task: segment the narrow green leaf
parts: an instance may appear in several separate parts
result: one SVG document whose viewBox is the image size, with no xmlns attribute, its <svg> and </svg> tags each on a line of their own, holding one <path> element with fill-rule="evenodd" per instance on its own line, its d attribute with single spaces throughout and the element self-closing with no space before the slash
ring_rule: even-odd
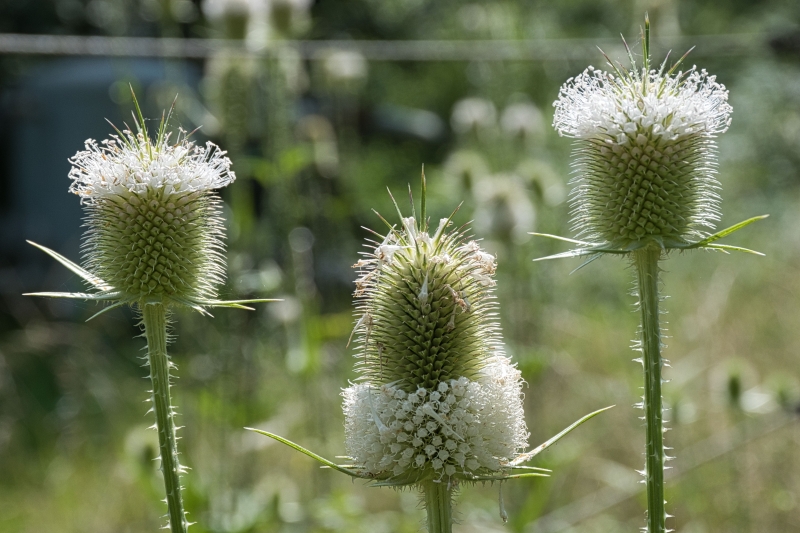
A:
<svg viewBox="0 0 800 533">
<path fill-rule="evenodd" d="M 36 293 L 23 293 L 24 296 L 59 298 L 75 299 L 99 301 L 106 301 L 118 299 L 120 296 L 120 292 L 83 293 L 48 292 L 38 292 Z"/>
<path fill-rule="evenodd" d="M 702 249 L 706 249 L 719 250 L 725 253 L 729 251 L 736 251 L 741 252 L 748 253 L 760 256 L 765 256 L 765 254 L 760 252 L 742 247 L 735 246 L 731 245 L 717 244 L 712 244 L 702 247 Z"/>
<path fill-rule="evenodd" d="M 170 297 L 170 301 L 190 308 L 204 316 L 213 317 L 213 315 L 209 312 L 201 305 L 196 302 L 174 296 Z"/>
<path fill-rule="evenodd" d="M 371 476 L 361 474 L 353 470 L 348 469 L 334 463 L 306 449 L 301 446 L 275 434 L 253 428 L 245 427 L 244 429 L 267 436 L 284 444 L 316 460 L 326 466 L 330 468 L 354 477 L 365 479 L 372 479 Z"/>
<path fill-rule="evenodd" d="M 58 253 L 48 248 L 31 241 L 25 241 L 43 251 L 55 259 L 74 273 L 76 274 L 92 285 L 102 290 L 110 290 L 113 288 L 98 277 L 84 269 Z"/>
<path fill-rule="evenodd" d="M 531 235 L 536 236 L 548 238 L 552 239 L 571 243 L 586 247 L 591 246 L 591 243 L 586 242 L 577 240 L 555 235 L 542 233 L 530 232 Z"/>
<path fill-rule="evenodd" d="M 256 299 L 234 300 L 201 300 L 197 299 L 195 303 L 212 307 L 226 307 L 253 310 L 255 309 L 242 305 L 244 304 L 273 302 L 284 301 L 280 299 Z"/>
<path fill-rule="evenodd" d="M 86 322 L 88 322 L 97 317 L 113 309 L 129 304 L 133 303 L 136 299 L 129 299 L 125 300 L 121 300 L 111 305 L 104 308 L 87 319 Z"/>
<path fill-rule="evenodd" d="M 770 215 L 762 215 L 745 220 L 725 229 L 715 233 L 700 241 L 681 248 L 686 249 L 702 248 L 735 232 L 753 223 L 768 217 Z"/>
<path fill-rule="evenodd" d="M 570 274 L 571 275 L 580 270 L 601 257 L 601 254 L 597 254 L 591 257 L 576 268 L 571 271 Z"/>
<path fill-rule="evenodd" d="M 717 241 L 753 223 L 768 217 L 770 215 L 761 215 L 761 216 L 750 218 L 732 226 L 721 231 L 719 231 L 709 236 L 702 240 L 686 246 L 680 246 L 679 248 L 686 250 L 691 250 L 695 248 L 705 248 L 714 241 Z"/>
<path fill-rule="evenodd" d="M 527 478 L 538 477 L 550 477 L 550 475 L 545 473 L 523 473 L 519 474 L 513 474 L 502 476 L 480 476 L 466 477 L 465 479 L 468 481 L 503 481 L 513 479 Z"/>
<path fill-rule="evenodd" d="M 552 470 L 544 468 L 522 465 L 512 465 L 510 468 L 513 470 L 520 470 L 535 471 L 548 473 L 552 473 Z"/>
<path fill-rule="evenodd" d="M 426 178 L 424 170 L 424 165 L 423 163 L 421 174 L 421 204 L 420 208 L 421 218 L 421 225 L 423 226 L 424 232 L 428 230 L 426 223 L 426 203 L 427 189 Z"/>
<path fill-rule="evenodd" d="M 521 455 L 516 459 L 510 463 L 513 466 L 526 462 L 556 443 L 562 438 L 575 429 L 584 423 L 597 415 L 614 407 L 614 405 L 601 409 L 587 415 L 575 422 L 547 441 L 531 451 Z"/>
</svg>

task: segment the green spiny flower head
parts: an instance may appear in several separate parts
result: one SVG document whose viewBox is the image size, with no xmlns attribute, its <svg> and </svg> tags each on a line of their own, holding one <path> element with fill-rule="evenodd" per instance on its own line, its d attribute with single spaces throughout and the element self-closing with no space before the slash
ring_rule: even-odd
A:
<svg viewBox="0 0 800 533">
<path fill-rule="evenodd" d="M 70 159 L 72 166 L 69 176 L 73 181 L 70 191 L 80 196 L 87 213 L 87 230 L 83 247 L 88 269 L 118 292 L 120 300 L 143 303 L 152 302 L 202 305 L 216 298 L 216 286 L 224 280 L 223 228 L 220 216 L 220 201 L 214 190 L 226 186 L 235 179 L 225 152 L 210 142 L 201 148 L 188 140 L 182 129 L 173 143 L 166 131 L 167 120 L 163 120 L 156 139 L 150 138 L 141 120 L 136 122 L 137 133 L 125 130 L 100 143 L 90 139 L 85 142 L 86 149 Z"/>
<path fill-rule="evenodd" d="M 493 294 L 496 259 L 481 249 L 477 242 L 466 239 L 463 230 L 447 232 L 450 219 L 442 219 L 433 235 L 412 217 L 402 219 L 401 229 L 392 228 L 356 266 L 361 272 L 356 281 L 359 319 L 356 325 L 360 382 L 343 391 L 348 452 L 360 469 L 374 477 L 399 485 L 431 479 L 471 479 L 500 472 L 527 446 L 527 434 L 522 407 L 521 374 L 505 356 L 496 317 L 497 307 Z"/>
<path fill-rule="evenodd" d="M 614 248 L 633 250 L 654 241 L 664 248 L 679 247 L 706 236 L 704 229 L 712 229 L 719 218 L 719 198 L 717 194 L 715 137 L 729 128 L 732 109 L 728 102 L 728 90 L 704 70 L 697 71 L 695 66 L 685 72 L 674 72 L 679 63 L 665 73 L 666 59 L 659 70 L 649 70 L 648 54 L 649 42 L 644 40 L 645 67 L 638 71 L 634 64 L 630 70 L 612 65 L 613 73 L 590 68 L 564 84 L 555 103 L 554 127 L 560 134 L 576 139 L 575 188 L 572 194 L 573 224 L 579 235 L 592 242 L 605 243 Z"/>
</svg>

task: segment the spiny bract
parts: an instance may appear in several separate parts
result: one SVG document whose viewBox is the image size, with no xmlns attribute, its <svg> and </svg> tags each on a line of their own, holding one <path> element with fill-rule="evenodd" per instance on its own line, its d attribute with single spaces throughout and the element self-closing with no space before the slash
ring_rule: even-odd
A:
<svg viewBox="0 0 800 533">
<path fill-rule="evenodd" d="M 187 140 L 184 131 L 172 145 L 162 123 L 157 140 L 150 139 L 142 127 L 137 134 L 126 130 L 99 144 L 92 139 L 86 140 L 86 150 L 79 152 L 71 159 L 70 177 L 73 181 L 70 191 L 80 196 L 87 212 L 87 231 L 83 248 L 89 270 L 119 291 L 123 300 L 200 304 L 216 297 L 215 288 L 224 278 L 223 229 L 220 213 L 220 202 L 214 190 L 232 182 L 235 178 L 225 153 L 211 143 L 202 148 Z"/>
<path fill-rule="evenodd" d="M 450 219 L 442 219 L 433 237 L 411 217 L 403 219 L 402 230 L 392 229 L 366 258 L 355 264 L 360 270 L 355 296 L 359 301 L 358 333 L 360 382 L 343 391 L 346 422 L 346 446 L 357 467 L 375 477 L 397 485 L 421 482 L 426 479 L 471 479 L 500 472 L 527 446 L 527 433 L 522 406 L 521 374 L 504 354 L 492 291 L 496 266 L 494 256 L 482 251 L 476 241 L 464 242 L 464 233 L 445 231 Z"/>
<path fill-rule="evenodd" d="M 616 70 L 614 74 L 590 68 L 564 84 L 555 103 L 554 127 L 559 133 L 576 139 L 575 186 L 572 195 L 573 224 L 579 235 L 593 242 L 606 243 L 621 249 L 635 249 L 653 240 L 666 249 L 705 237 L 704 228 L 712 229 L 719 218 L 714 137 L 730 126 L 731 106 L 727 103 L 728 91 L 704 70 L 672 73 L 661 70 Z"/>
</svg>

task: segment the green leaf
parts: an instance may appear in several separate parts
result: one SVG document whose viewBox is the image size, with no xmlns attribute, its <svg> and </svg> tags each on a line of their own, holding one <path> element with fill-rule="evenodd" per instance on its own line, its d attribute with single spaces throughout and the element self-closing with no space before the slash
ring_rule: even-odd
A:
<svg viewBox="0 0 800 533">
<path fill-rule="evenodd" d="M 760 256 L 764 256 L 765 254 L 760 252 L 742 247 L 734 246 L 730 245 L 716 244 L 711 244 L 701 248 L 705 249 L 718 250 L 727 253 L 730 251 L 737 251 L 741 252 L 748 253 Z"/>
<path fill-rule="evenodd" d="M 530 232 L 531 235 L 536 236 L 548 238 L 561 241 L 567 242 L 578 245 L 588 247 L 592 244 L 587 242 L 577 240 L 555 235 L 542 233 Z"/>
<path fill-rule="evenodd" d="M 121 300 L 111 305 L 104 308 L 87 319 L 86 322 L 90 321 L 95 318 L 113 309 L 129 304 L 133 303 L 136 299 L 131 298 L 126 300 Z"/>
<path fill-rule="evenodd" d="M 584 248 L 580 248 L 540 258 L 533 259 L 534 262 L 556 259 L 580 257 L 588 255 L 602 254 L 605 253 L 621 255 L 627 254 L 631 252 L 631 250 L 625 250 L 605 248 L 597 246 L 599 247 Z M 581 265 L 577 270 L 581 268 L 585 265 Z"/>
<path fill-rule="evenodd" d="M 584 423 L 597 415 L 614 407 L 613 405 L 612 405 L 589 414 L 578 420 L 544 443 L 535 448 L 529 452 L 522 454 L 517 458 L 511 462 L 511 466 L 515 466 L 528 461 L 553 445 L 569 433 Z"/>
<path fill-rule="evenodd" d="M 120 298 L 120 292 L 84 293 L 75 293 L 53 292 L 39 292 L 37 293 L 24 293 L 23 296 L 29 296 L 44 297 L 57 298 L 80 299 L 84 300 L 105 301 L 114 300 Z"/>
<path fill-rule="evenodd" d="M 245 427 L 244 429 L 267 436 L 284 444 L 316 460 L 326 466 L 330 468 L 354 477 L 365 479 L 373 479 L 372 477 L 343 467 L 332 462 L 308 450 L 297 444 L 275 434 L 265 431 L 253 428 Z"/>
<path fill-rule="evenodd" d="M 679 247 L 683 249 L 691 249 L 708 247 L 708 245 L 733 233 L 753 223 L 768 217 L 770 215 L 760 215 L 762 216 L 753 217 L 713 234 L 706 238 L 700 241 L 687 246 Z M 742 248 L 742 251 L 750 251 Z"/>
<path fill-rule="evenodd" d="M 550 475 L 545 473 L 536 473 L 532 472 L 530 473 L 512 474 L 508 475 L 494 476 L 478 476 L 464 477 L 465 480 L 470 481 L 503 481 L 511 479 L 529 478 L 536 477 L 550 477 Z"/>
<path fill-rule="evenodd" d="M 74 273 L 76 274 L 95 287 L 105 291 L 114 289 L 104 281 L 58 253 L 48 248 L 31 241 L 25 241 L 43 251 L 55 259 Z"/>
<path fill-rule="evenodd" d="M 552 473 L 552 470 L 544 468 L 538 467 L 518 465 L 512 465 L 510 468 L 513 470 L 523 470 L 536 471 L 548 473 Z"/>
<path fill-rule="evenodd" d="M 284 301 L 280 299 L 256 299 L 234 300 L 202 300 L 198 299 L 193 302 L 200 305 L 212 307 L 234 308 L 254 311 L 254 309 L 246 306 L 242 304 L 255 303 L 260 303 Z"/>
</svg>

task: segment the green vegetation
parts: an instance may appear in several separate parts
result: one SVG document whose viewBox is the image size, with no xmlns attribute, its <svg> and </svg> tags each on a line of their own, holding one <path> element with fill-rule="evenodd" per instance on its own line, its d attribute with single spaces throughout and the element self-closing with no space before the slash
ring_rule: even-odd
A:
<svg viewBox="0 0 800 533">
<path fill-rule="evenodd" d="M 800 7 L 788 2 L 661 2 L 659 6 L 579 0 L 558 3 L 364 0 L 320 3 L 295 13 L 277 2 L 268 49 L 282 49 L 280 59 L 219 53 L 204 62 L 204 78 L 197 91 L 169 81 L 142 90 L 131 80 L 147 109 L 168 108 L 179 91 L 175 122 L 227 148 L 238 180 L 222 192 L 228 239 L 228 281 L 219 293 L 224 299 L 283 298 L 249 313 L 216 309 L 214 321 L 187 310 L 174 312 L 177 336 L 168 347 L 180 380 L 171 397 L 179 412 L 181 463 L 192 466 L 181 478 L 191 533 L 416 532 L 425 523 L 417 492 L 371 488 L 326 469 L 290 448 L 243 429 L 247 426 L 275 433 L 329 458 L 345 454 L 341 390 L 357 377 L 348 341 L 356 320 L 352 306 L 356 263 L 367 230 L 395 212 L 385 188 L 408 210 L 405 192 L 424 166 L 428 181 L 427 213 L 436 221 L 464 201 L 453 220 L 459 226 L 473 220 L 471 232 L 497 260 L 497 290 L 504 338 L 527 383 L 524 403 L 531 443 L 542 442 L 587 412 L 617 404 L 537 458 L 536 466 L 554 470 L 555 476 L 502 484 L 507 526 L 498 515 L 498 485 L 480 486 L 456 495 L 456 532 L 632 532 L 641 526 L 646 497 L 635 472 L 643 463 L 642 424 L 633 400 L 641 395 L 641 371 L 629 349 L 639 318 L 628 293 L 635 273 L 616 257 L 607 256 L 570 275 L 582 261 L 533 263 L 532 259 L 564 251 L 563 243 L 529 237 L 528 231 L 571 236 L 567 201 L 571 145 L 549 126 L 560 85 L 589 65 L 604 66 L 596 44 L 617 61 L 627 57 L 617 38 L 621 28 L 633 44 L 645 8 L 654 24 L 653 58 L 699 45 L 685 61 L 706 69 L 730 90 L 734 122 L 719 142 L 719 179 L 723 188 L 721 229 L 759 213 L 772 216 L 739 232 L 731 242 L 767 254 L 706 257 L 708 251 L 675 252 L 661 276 L 670 298 L 660 303 L 668 329 L 664 392 L 669 445 L 681 451 L 665 475 L 671 525 L 679 533 L 789 532 L 800 528 L 800 429 L 796 414 L 800 400 L 800 240 L 797 235 L 800 194 L 800 52 L 793 47 Z M 157 433 L 147 429 L 140 333 L 126 308 L 112 310 L 84 324 L 100 307 L 25 300 L 4 289 L 0 346 L 0 533 L 155 532 L 164 522 Z M 23 4 L 0 8 L 0 31 L 211 37 L 241 35 L 241 19 L 206 19 L 190 2 L 118 2 L 93 1 L 71 20 L 60 1 L 34 21 Z M 485 40 L 538 40 L 526 59 L 439 59 L 445 47 L 423 46 L 430 60 L 373 60 L 331 49 L 303 61 L 291 39 Z M 4 55 L 0 67 L 10 81 L 49 59 Z M 58 290 L 82 290 L 78 278 L 66 278 L 55 264 L 51 274 Z M 107 117 L 117 124 L 130 116 L 131 101 L 119 90 L 120 115 Z M 42 287 L 16 286 L 14 294 Z"/>
</svg>

